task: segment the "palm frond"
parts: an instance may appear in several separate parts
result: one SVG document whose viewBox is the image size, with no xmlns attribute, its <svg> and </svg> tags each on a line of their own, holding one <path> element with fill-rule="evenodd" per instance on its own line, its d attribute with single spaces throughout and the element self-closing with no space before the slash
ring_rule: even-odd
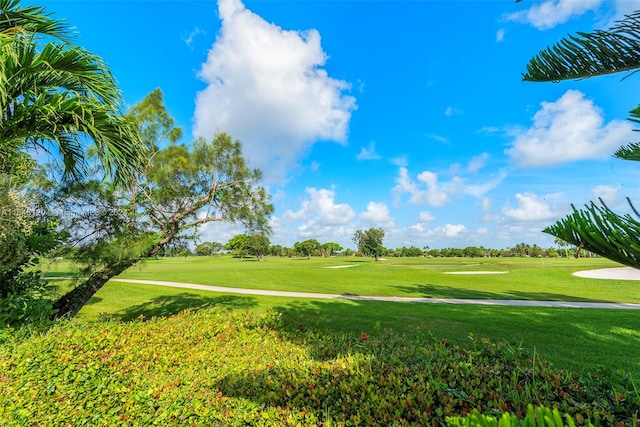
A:
<svg viewBox="0 0 640 427">
<path fill-rule="evenodd" d="M 1 58 L 2 67 L 7 77 L 7 97 L 15 99 L 20 97 L 25 92 L 34 88 L 53 91 L 60 90 L 72 91 L 88 97 L 94 97 L 114 108 L 120 108 L 120 92 L 117 88 L 115 80 L 108 68 L 101 58 L 79 47 L 52 42 L 45 44 L 40 50 L 34 44 L 19 44 L 13 48 L 14 55 Z"/>
<path fill-rule="evenodd" d="M 0 37 L 9 37 L 13 38 L 23 36 L 31 39 L 35 35 L 54 37 L 54 38 L 65 41 L 69 39 L 70 33 L 69 27 L 61 20 L 53 19 L 51 13 L 47 13 L 44 7 L 32 5 L 21 5 L 20 0 L 0 0 Z"/>
<path fill-rule="evenodd" d="M 609 259 L 631 267 L 640 268 L 640 216 L 631 201 L 627 199 L 636 219 L 631 214 L 619 215 L 609 209 L 600 198 L 600 206 L 591 201 L 584 210 L 579 210 L 574 207 L 573 213 L 542 231 L 567 242 Z"/>
<path fill-rule="evenodd" d="M 640 11 L 637 11 L 616 22 L 611 29 L 604 31 L 595 31 L 591 33 L 577 33 L 577 35 L 570 35 L 554 45 L 542 51 L 527 63 L 527 71 L 523 76 L 523 80 L 536 82 L 565 80 L 586 78 L 601 75 L 622 72 L 631 72 L 640 68 Z"/>
</svg>

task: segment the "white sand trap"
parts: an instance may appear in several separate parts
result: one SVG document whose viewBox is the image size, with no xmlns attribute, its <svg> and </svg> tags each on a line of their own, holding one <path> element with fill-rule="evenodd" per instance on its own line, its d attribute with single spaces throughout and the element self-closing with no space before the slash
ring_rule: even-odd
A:
<svg viewBox="0 0 640 427">
<path fill-rule="evenodd" d="M 443 272 L 443 274 L 450 274 L 467 275 L 488 274 L 505 274 L 509 272 L 505 271 L 464 271 L 462 272 Z"/>
<path fill-rule="evenodd" d="M 640 270 L 630 267 L 620 267 L 616 268 L 609 268 L 593 270 L 580 271 L 573 273 L 573 275 L 584 278 L 601 279 L 624 280 L 640 280 Z"/>
<path fill-rule="evenodd" d="M 345 268 L 349 268 L 357 266 L 358 265 L 353 264 L 351 265 L 345 265 L 333 266 L 321 267 L 323 268 L 332 269 Z"/>
</svg>

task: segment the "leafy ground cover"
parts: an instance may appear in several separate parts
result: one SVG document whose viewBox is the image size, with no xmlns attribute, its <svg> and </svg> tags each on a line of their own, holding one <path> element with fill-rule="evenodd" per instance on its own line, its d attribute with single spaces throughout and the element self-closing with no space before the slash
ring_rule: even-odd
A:
<svg viewBox="0 0 640 427">
<path fill-rule="evenodd" d="M 325 333 L 303 327 L 288 328 L 278 312 L 226 314 L 212 308 L 161 319 L 127 322 L 61 322 L 47 333 L 24 339 L 8 339 L 0 349 L 0 424 L 9 426 L 42 425 L 372 425 L 445 425 L 447 415 L 464 415 L 475 409 L 488 414 L 512 413 L 523 416 L 529 404 L 555 407 L 581 421 L 598 418 L 606 425 L 629 424 L 640 407 L 640 397 L 626 377 L 583 376 L 552 367 L 537 355 L 503 343 L 495 344 L 476 338 L 461 347 L 421 332 L 410 337 L 375 327 L 356 333 Z"/>
</svg>

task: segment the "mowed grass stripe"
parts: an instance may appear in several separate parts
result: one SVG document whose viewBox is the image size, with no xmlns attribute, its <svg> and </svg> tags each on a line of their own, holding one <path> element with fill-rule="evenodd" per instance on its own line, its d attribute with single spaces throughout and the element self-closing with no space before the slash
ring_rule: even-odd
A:
<svg viewBox="0 0 640 427">
<path fill-rule="evenodd" d="M 478 259 L 446 259 L 401 258 L 377 262 L 373 260 L 351 257 L 317 258 L 287 258 L 267 257 L 262 263 L 252 259 L 239 259 L 226 256 L 174 259 L 150 260 L 130 269 L 119 277 L 125 279 L 161 280 L 203 284 L 207 285 L 283 291 L 432 298 L 513 299 L 538 300 L 640 303 L 640 287 L 635 281 L 590 279 L 573 276 L 574 271 L 620 266 L 610 261 L 599 259 Z M 474 274 L 464 275 L 442 274 L 450 271 L 507 271 L 507 274 Z M 354 268 L 326 268 L 324 267 L 354 264 Z"/>
</svg>

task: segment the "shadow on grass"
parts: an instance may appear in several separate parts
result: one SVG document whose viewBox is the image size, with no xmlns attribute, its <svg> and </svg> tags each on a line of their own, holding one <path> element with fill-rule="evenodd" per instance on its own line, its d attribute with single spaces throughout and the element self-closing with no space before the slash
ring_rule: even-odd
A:
<svg viewBox="0 0 640 427">
<path fill-rule="evenodd" d="M 446 298 L 469 299 L 485 299 L 492 300 L 501 299 L 555 301 L 596 302 L 615 302 L 597 299 L 599 300 L 580 297 L 573 295 L 565 295 L 560 293 L 538 292 L 524 292 L 511 290 L 503 292 L 492 292 L 448 286 L 429 284 L 417 284 L 409 286 L 394 286 L 392 287 L 404 293 L 425 298 Z"/>
<path fill-rule="evenodd" d="M 551 361 L 561 368 L 584 372 L 595 372 L 601 366 L 626 370 L 636 378 L 640 378 L 640 359 L 636 358 L 640 344 L 640 335 L 637 331 L 638 312 L 633 310 L 489 306 L 467 306 L 448 304 L 401 303 L 367 301 L 322 301 L 314 300 L 294 303 L 275 307 L 282 315 L 283 324 L 282 333 L 285 338 L 308 343 L 307 348 L 313 356 L 322 359 L 328 356 L 321 342 L 314 345 L 313 334 L 342 334 L 354 343 L 363 332 L 372 336 L 390 331 L 419 340 L 444 338 L 450 342 L 461 344 L 469 342 L 470 335 L 523 348 Z"/>
<path fill-rule="evenodd" d="M 177 314 L 187 309 L 194 311 L 214 307 L 225 310 L 244 309 L 250 309 L 258 306 L 255 298 L 244 296 L 240 296 L 226 295 L 214 297 L 204 297 L 200 295 L 189 293 L 182 293 L 174 295 L 167 295 L 159 296 L 141 304 L 131 306 L 117 312 L 113 317 L 118 318 L 123 321 L 128 321 L 140 318 L 165 317 Z"/>
<path fill-rule="evenodd" d="M 596 372 L 603 366 L 627 370 L 635 378 L 640 378 L 640 361 L 635 356 L 640 345 L 640 334 L 636 333 L 637 312 L 623 310 L 606 310 L 440 305 L 359 301 L 296 301 L 276 307 L 282 315 L 283 324 L 276 329 L 282 338 L 303 348 L 316 361 L 329 361 L 340 354 L 359 352 L 367 354 L 372 359 L 357 359 L 348 363 L 361 363 L 352 372 L 329 363 L 306 373 L 299 374 L 287 364 L 256 366 L 223 377 L 215 386 L 225 395 L 249 399 L 267 408 L 282 407 L 298 411 L 312 410 L 317 414 L 349 412 L 344 407 L 345 402 L 365 406 L 370 401 L 366 390 L 375 389 L 375 395 L 390 396 L 402 390 L 380 391 L 389 386 L 389 381 L 382 383 L 379 378 L 392 374 L 385 368 L 399 360 L 406 371 L 396 380 L 401 382 L 418 372 L 422 363 L 420 349 L 442 342 L 455 343 L 465 348 L 470 345 L 469 333 L 478 338 L 487 337 L 494 343 L 505 342 L 515 351 L 524 347 L 523 360 L 549 359 L 555 368 L 583 373 Z M 340 402 L 331 408 L 323 406 Z M 488 400 L 479 404 L 493 405 Z"/>
</svg>

